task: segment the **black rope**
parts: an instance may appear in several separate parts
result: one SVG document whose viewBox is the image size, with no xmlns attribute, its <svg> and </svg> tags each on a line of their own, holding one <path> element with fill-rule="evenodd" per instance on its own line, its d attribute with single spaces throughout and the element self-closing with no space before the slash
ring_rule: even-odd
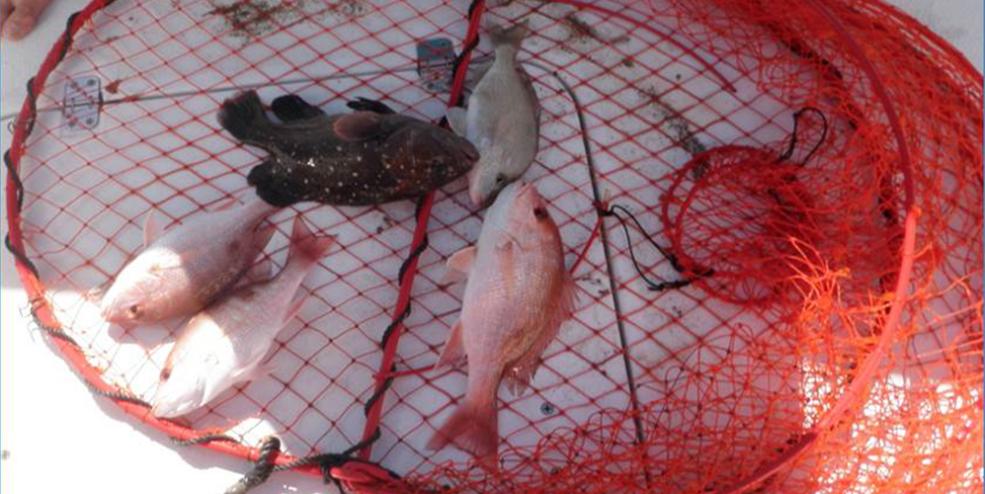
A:
<svg viewBox="0 0 985 494">
<path fill-rule="evenodd" d="M 94 384 L 85 379 L 85 383 L 92 393 L 114 400 L 114 401 L 125 402 L 144 407 L 145 408 L 151 408 L 150 404 L 127 391 L 118 388 L 113 390 L 104 390 L 100 389 Z"/>
<path fill-rule="evenodd" d="M 40 276 L 38 270 L 32 261 L 27 257 L 25 253 L 13 246 L 9 233 L 5 236 L 4 243 L 7 250 L 14 256 L 17 261 L 27 267 L 33 274 L 36 278 Z"/>
<path fill-rule="evenodd" d="M 234 438 L 222 433 L 208 433 L 194 438 L 188 439 L 171 438 L 171 443 L 180 446 L 187 446 L 204 444 L 217 441 L 226 442 L 239 442 Z"/>
<path fill-rule="evenodd" d="M 14 167 L 10 149 L 4 152 L 3 158 L 4 164 L 7 169 L 9 178 L 14 181 L 16 200 L 19 210 L 22 206 L 23 202 L 23 184 L 17 172 Z"/>
<path fill-rule="evenodd" d="M 827 136 L 828 128 L 828 122 L 823 112 L 815 107 L 808 106 L 799 110 L 793 114 L 794 125 L 792 131 L 790 141 L 786 150 L 778 157 L 777 162 L 789 160 L 796 149 L 798 136 L 799 122 L 804 113 L 808 112 L 812 112 L 816 114 L 821 118 L 822 124 L 822 131 L 820 137 L 811 150 L 802 160 L 801 165 L 806 165 L 824 142 Z"/>
<path fill-rule="evenodd" d="M 666 258 L 678 273 L 684 273 L 685 269 L 681 265 L 676 255 L 660 245 L 648 234 L 639 221 L 628 209 L 620 205 L 612 205 L 608 210 L 600 209 L 598 213 L 604 217 L 615 217 L 620 223 L 625 235 L 627 245 L 633 266 L 650 291 L 661 291 L 680 288 L 690 285 L 697 278 L 714 275 L 713 269 L 699 268 L 693 277 L 679 280 L 658 282 L 651 280 L 640 266 L 636 257 L 628 227 L 625 219 L 616 212 L 621 212 L 634 222 L 644 238 Z"/>
<path fill-rule="evenodd" d="M 31 314 L 34 322 L 37 327 L 51 337 L 65 341 L 74 347 L 81 348 L 81 347 L 75 339 L 63 331 L 47 325 L 43 323 L 37 315 L 35 306 L 33 303 L 31 309 Z"/>
<path fill-rule="evenodd" d="M 37 114 L 37 95 L 34 89 L 35 77 L 31 77 L 26 85 L 28 109 L 24 118 L 25 138 L 34 132 Z M 7 169 L 9 179 L 14 182 L 15 194 L 18 210 L 23 210 L 24 192 L 24 186 L 17 169 L 14 165 L 9 147 L 4 153 L 3 158 L 4 164 Z M 64 59 L 73 40 L 73 35 L 71 31 L 71 27 L 75 19 L 81 14 L 79 10 L 68 17 L 65 28 L 61 37 L 61 49 L 57 59 L 59 63 Z M 5 247 L 15 258 L 19 262 L 30 269 L 36 278 L 40 276 L 36 267 L 22 250 L 14 248 L 8 232 L 4 241 Z M 65 333 L 57 332 L 48 334 L 58 334 L 60 338 Z M 112 0 L 105 4 L 111 4 Z M 74 345 L 79 346 L 74 341 Z"/>
<path fill-rule="evenodd" d="M 479 45 L 479 35 L 476 38 L 464 46 L 462 50 L 453 62 L 450 73 L 451 80 L 448 81 L 450 86 L 453 85 L 454 79 L 466 57 Z M 485 0 L 473 0 L 468 8 L 467 19 L 471 19 L 480 2 Z M 456 99 L 455 106 L 463 107 L 465 103 L 464 90 Z M 442 117 L 442 124 L 446 124 L 446 119 Z"/>
<path fill-rule="evenodd" d="M 94 394 L 108 398 L 116 401 L 129 403 L 141 406 L 149 409 L 150 405 L 145 401 L 134 395 L 128 391 L 114 387 L 108 390 L 101 389 L 92 382 L 83 377 L 83 381 L 87 388 Z M 62 330 L 53 327 L 43 323 L 37 313 L 37 307 L 41 300 L 36 300 L 31 303 L 30 312 L 34 323 L 37 327 L 50 337 L 62 340 L 81 351 L 81 346 L 74 338 Z"/>
<path fill-rule="evenodd" d="M 259 450 L 259 455 L 255 463 L 255 467 L 241 479 L 225 491 L 225 494 L 244 494 L 250 490 L 266 481 L 274 470 L 274 458 L 280 453 L 280 440 L 274 436 L 268 436 L 262 440 Z"/>
<path fill-rule="evenodd" d="M 411 266 L 429 246 L 429 238 L 425 228 L 425 233 L 420 244 L 414 249 L 402 263 L 398 272 L 398 280 L 402 285 L 405 276 Z M 380 341 L 380 347 L 385 349 L 397 326 L 398 328 L 411 313 L 411 305 L 409 302 L 402 313 L 396 316 L 384 331 Z M 370 411 L 392 385 L 394 379 L 392 375 L 384 380 L 382 384 L 364 404 L 364 415 L 368 415 Z M 453 78 L 461 69 L 466 58 L 478 45 L 478 36 L 471 42 L 465 45 L 453 64 L 451 74 Z M 373 444 L 382 435 L 378 424 L 372 435 L 343 454 L 347 457 L 353 452 L 363 449 Z M 328 470 L 333 466 L 328 464 L 328 460 L 336 461 L 338 456 L 327 456 L 321 464 L 324 479 L 332 479 L 341 490 L 341 486 L 328 474 Z M 427 197 L 423 196 L 418 201 L 415 208 L 415 219 L 419 222 L 423 220 L 422 215 L 424 205 Z M 468 11 L 468 17 L 470 21 L 479 5 L 483 0 L 473 0 Z M 461 106 L 464 102 L 463 95 L 459 95 L 457 105 Z M 389 370 L 392 374 L 397 368 L 394 363 Z M 446 125 L 447 121 L 443 117 L 441 125 Z"/>
</svg>

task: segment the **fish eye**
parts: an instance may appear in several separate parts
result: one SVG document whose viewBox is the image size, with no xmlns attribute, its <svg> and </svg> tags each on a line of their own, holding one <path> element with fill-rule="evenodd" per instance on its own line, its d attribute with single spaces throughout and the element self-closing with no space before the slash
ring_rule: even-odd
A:
<svg viewBox="0 0 985 494">
<path fill-rule="evenodd" d="M 140 308 L 137 304 L 133 304 L 135 305 L 132 305 L 127 308 L 127 312 L 130 316 L 134 317 L 138 316 L 140 312 Z"/>
<path fill-rule="evenodd" d="M 506 181 L 507 177 L 503 174 L 498 174 L 496 177 L 496 183 L 498 184 L 502 184 Z"/>
<path fill-rule="evenodd" d="M 533 211 L 534 216 L 539 220 L 543 220 L 548 218 L 549 216 L 547 210 L 543 207 L 536 207 Z"/>
</svg>

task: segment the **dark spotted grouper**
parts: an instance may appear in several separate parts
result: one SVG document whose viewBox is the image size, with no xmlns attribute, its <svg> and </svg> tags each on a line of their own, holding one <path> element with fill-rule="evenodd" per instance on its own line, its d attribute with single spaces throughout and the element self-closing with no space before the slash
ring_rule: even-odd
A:
<svg viewBox="0 0 985 494">
<path fill-rule="evenodd" d="M 469 141 L 435 125 L 390 111 L 384 104 L 351 105 L 372 110 L 333 115 L 328 115 L 294 95 L 282 96 L 272 101 L 271 110 L 282 123 L 276 123 L 268 117 L 255 91 L 247 91 L 225 101 L 219 112 L 219 123 L 237 139 L 268 151 L 270 155 L 248 173 L 248 180 L 261 198 L 272 205 L 284 207 L 302 201 L 314 201 L 335 205 L 368 205 L 418 197 L 454 180 L 469 171 L 478 158 L 478 152 Z"/>
</svg>

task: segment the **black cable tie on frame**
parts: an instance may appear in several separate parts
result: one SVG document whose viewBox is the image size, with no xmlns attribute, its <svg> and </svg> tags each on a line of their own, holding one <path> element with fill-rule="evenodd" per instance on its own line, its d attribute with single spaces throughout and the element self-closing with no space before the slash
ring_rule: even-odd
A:
<svg viewBox="0 0 985 494">
<path fill-rule="evenodd" d="M 259 455 L 252 470 L 251 470 L 232 486 L 226 490 L 224 494 L 244 494 L 255 487 L 265 482 L 274 470 L 274 459 L 280 452 L 281 441 L 275 436 L 269 436 L 263 439 L 259 447 Z"/>
<path fill-rule="evenodd" d="M 648 234 L 639 221 L 627 208 L 621 205 L 613 205 L 607 209 L 599 209 L 599 214 L 604 217 L 613 216 L 619 221 L 624 233 L 631 260 L 635 269 L 650 291 L 661 291 L 680 288 L 690 285 L 696 278 L 714 275 L 714 270 L 707 268 L 701 268 L 694 273 L 694 277 L 671 281 L 656 282 L 647 277 L 637 260 L 628 227 L 625 219 L 616 212 L 621 212 L 634 222 L 646 240 L 666 258 L 678 273 L 682 273 L 686 271 L 680 263 L 676 255 L 660 245 Z M 597 206 L 605 207 L 601 203 Z"/>
</svg>

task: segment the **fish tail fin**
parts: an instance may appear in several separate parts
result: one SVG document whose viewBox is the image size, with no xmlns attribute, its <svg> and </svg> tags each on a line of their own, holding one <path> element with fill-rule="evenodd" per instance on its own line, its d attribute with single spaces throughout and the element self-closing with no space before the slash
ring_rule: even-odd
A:
<svg viewBox="0 0 985 494">
<path fill-rule="evenodd" d="M 231 98 L 225 100 L 222 104 L 218 114 L 219 124 L 234 137 L 244 142 L 255 142 L 263 139 L 262 135 L 269 129 L 271 123 L 255 90 L 249 90 L 238 94 Z"/>
<path fill-rule="evenodd" d="M 332 246 L 335 242 L 335 236 L 315 236 L 300 215 L 295 218 L 292 230 L 288 259 L 298 259 L 310 262 L 314 262 L 321 258 Z"/>
<path fill-rule="evenodd" d="M 493 45 L 497 50 L 501 47 L 509 47 L 517 51 L 529 32 L 529 28 L 526 21 L 515 24 L 507 29 L 500 26 L 492 26 L 489 30 L 490 39 Z"/>
<path fill-rule="evenodd" d="M 432 450 L 437 450 L 451 444 L 480 458 L 488 458 L 496 455 L 498 444 L 498 421 L 496 408 L 492 406 L 475 406 L 466 398 L 466 402 L 459 406 L 428 442 L 427 447 Z"/>
</svg>

